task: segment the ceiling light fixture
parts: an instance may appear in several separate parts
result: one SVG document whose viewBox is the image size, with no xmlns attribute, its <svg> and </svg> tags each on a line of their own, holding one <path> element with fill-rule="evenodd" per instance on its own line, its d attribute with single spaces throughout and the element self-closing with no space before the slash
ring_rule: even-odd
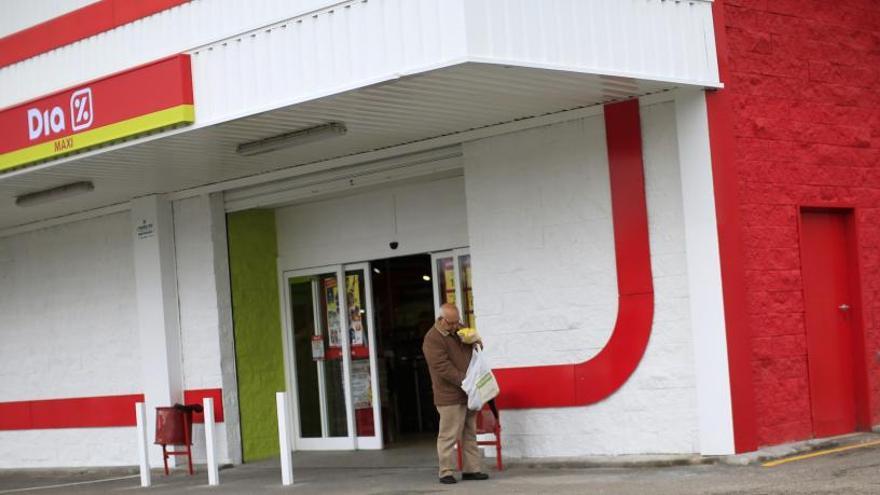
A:
<svg viewBox="0 0 880 495">
<path fill-rule="evenodd" d="M 94 184 L 90 181 L 80 181 L 40 191 L 25 194 L 16 197 L 15 204 L 20 207 L 27 207 L 39 205 L 58 200 L 65 199 L 82 194 L 90 192 L 94 190 Z"/>
<path fill-rule="evenodd" d="M 245 156 L 252 156 L 291 147 L 312 143 L 334 137 L 345 135 L 347 131 L 345 124 L 337 122 L 330 123 L 309 128 L 286 133 L 263 139 L 246 143 L 239 144 L 236 150 L 238 154 Z"/>
</svg>

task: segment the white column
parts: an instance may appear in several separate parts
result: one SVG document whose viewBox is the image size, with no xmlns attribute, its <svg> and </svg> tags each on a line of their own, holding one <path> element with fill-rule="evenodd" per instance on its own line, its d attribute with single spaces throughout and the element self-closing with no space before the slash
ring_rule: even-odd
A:
<svg viewBox="0 0 880 495">
<path fill-rule="evenodd" d="M 224 420 L 216 425 L 216 442 L 218 463 L 241 464 L 241 448 L 233 332 L 232 325 L 231 296 L 225 213 L 222 194 L 210 194 L 173 201 L 180 322 L 182 365 L 185 389 L 205 389 L 222 388 Z M 201 454 L 202 445 L 199 439 L 197 456 Z"/>
<path fill-rule="evenodd" d="M 702 90 L 679 90 L 675 98 L 676 124 L 683 200 L 690 311 L 693 330 L 699 424 L 700 453 L 704 455 L 723 455 L 735 453 L 723 299 L 709 132 L 705 95 Z"/>
<path fill-rule="evenodd" d="M 206 457 L 209 485 L 214 486 L 219 485 L 219 472 L 216 457 L 214 437 L 215 433 L 215 428 L 214 406 L 212 397 L 203 399 L 204 417 L 204 426 L 206 438 Z"/>
<path fill-rule="evenodd" d="M 242 460 L 237 378 L 236 371 L 232 315 L 231 293 L 229 267 L 226 219 L 222 193 L 213 193 L 209 198 L 215 286 L 218 312 L 218 329 L 220 345 L 220 358 L 224 408 L 224 417 L 227 452 L 230 461 L 234 464 L 240 464 Z"/>
<path fill-rule="evenodd" d="M 152 444 L 155 434 L 155 407 L 160 406 L 169 406 L 182 400 L 182 383 L 176 265 L 175 259 L 172 210 L 170 203 L 162 196 L 153 195 L 133 200 L 131 212 L 137 303 L 142 371 L 142 389 L 145 396 L 150 463 L 155 467 L 162 464 L 161 448 Z"/>
</svg>

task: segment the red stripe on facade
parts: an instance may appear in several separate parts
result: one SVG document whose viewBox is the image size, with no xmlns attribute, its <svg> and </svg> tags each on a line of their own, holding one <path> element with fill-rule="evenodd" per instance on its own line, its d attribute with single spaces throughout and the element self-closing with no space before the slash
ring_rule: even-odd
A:
<svg viewBox="0 0 880 495">
<path fill-rule="evenodd" d="M 638 99 L 605 106 L 605 119 L 611 189 L 612 212 L 616 254 L 619 300 L 617 321 L 607 345 L 594 357 L 584 363 L 561 365 L 498 369 L 494 371 L 503 393 L 497 399 L 500 408 L 532 408 L 582 406 L 598 402 L 608 397 L 620 388 L 634 372 L 641 360 L 649 340 L 653 320 L 654 300 L 642 151 L 642 140 Z"/>
<path fill-rule="evenodd" d="M 190 0 L 101 0 L 94 3 L 42 23 L 14 33 L 0 39 L 0 68 L 101 33 L 187 2 Z"/>
<path fill-rule="evenodd" d="M 145 401 L 142 394 L 129 395 L 56 399 L 12 402 L 0 403 L 0 430 L 17 430 L 100 427 L 132 426 L 136 424 L 134 407 L 135 403 Z"/>
<path fill-rule="evenodd" d="M 757 450 L 757 421 L 755 410 L 753 381 L 751 364 L 752 354 L 747 309 L 745 263 L 742 240 L 737 186 L 738 180 L 734 151 L 733 112 L 729 89 L 706 91 L 706 97 L 718 233 L 730 382 L 735 448 L 737 453 Z M 716 0 L 712 6 L 720 81 L 729 83 L 728 70 L 728 48 L 725 28 L 723 0 Z"/>
<path fill-rule="evenodd" d="M 0 403 L 0 430 L 20 430 L 109 427 L 130 427 L 136 425 L 134 406 L 137 402 L 144 402 L 144 394 L 128 395 L 51 399 Z M 215 421 L 219 422 L 223 421 L 222 393 L 221 389 L 185 390 L 184 396 L 185 403 L 201 403 L 203 397 L 214 397 L 215 411 Z M 204 421 L 203 415 L 194 416 L 194 422 L 200 423 Z"/>
<path fill-rule="evenodd" d="M 203 404 L 203 398 L 213 398 L 214 412 L 215 422 L 224 422 L 224 414 L 222 394 L 222 389 L 208 389 L 188 390 L 184 392 L 184 404 Z M 193 423 L 204 423 L 204 413 L 193 413 Z"/>
</svg>

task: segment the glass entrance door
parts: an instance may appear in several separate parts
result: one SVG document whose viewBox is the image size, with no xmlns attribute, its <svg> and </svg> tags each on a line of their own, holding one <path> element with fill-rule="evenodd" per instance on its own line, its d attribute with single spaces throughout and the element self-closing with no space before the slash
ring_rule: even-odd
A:
<svg viewBox="0 0 880 495">
<path fill-rule="evenodd" d="M 474 315 L 473 292 L 471 277 L 471 268 L 470 255 L 468 249 L 456 249 L 448 251 L 432 253 L 432 278 L 434 286 L 435 306 L 438 311 L 440 304 L 451 303 L 458 307 L 463 323 L 469 327 L 476 328 L 476 323 Z"/>
<path fill-rule="evenodd" d="M 381 405 L 379 399 L 378 362 L 370 271 L 369 263 L 344 265 L 346 300 L 344 306 L 347 313 L 348 340 L 351 358 L 351 368 L 350 377 L 356 449 L 381 449 L 383 445 L 381 413 Z"/>
<path fill-rule="evenodd" d="M 287 307 L 286 324 L 291 343 L 288 364 L 294 411 L 295 448 L 299 450 L 326 450 L 379 449 L 382 445 L 380 408 L 375 391 L 377 387 L 375 340 L 373 329 L 369 265 L 364 263 L 284 273 Z"/>
</svg>

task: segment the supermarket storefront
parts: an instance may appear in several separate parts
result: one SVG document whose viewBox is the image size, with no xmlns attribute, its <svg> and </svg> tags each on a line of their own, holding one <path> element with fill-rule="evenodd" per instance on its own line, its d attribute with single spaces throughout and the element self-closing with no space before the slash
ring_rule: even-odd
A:
<svg viewBox="0 0 880 495">
<path fill-rule="evenodd" d="M 0 270 L 4 379 L 0 399 L 0 467 L 129 465 L 135 462 L 132 403 L 145 400 L 148 407 L 215 397 L 220 461 L 241 462 L 277 455 L 274 392 L 288 390 L 294 403 L 290 420 L 293 449 L 381 449 L 409 435 L 431 434 L 434 418 L 418 343 L 439 302 L 455 302 L 483 336 L 502 385 L 506 456 L 672 453 L 722 454 L 735 450 L 704 90 L 718 86 L 713 40 L 702 29 L 711 23 L 711 2 L 656 3 L 618 12 L 591 27 L 595 35 L 614 39 L 615 56 L 576 40 L 583 32 L 560 10 L 537 13 L 502 2 L 422 2 L 420 10 L 377 0 L 252 9 L 243 2 L 227 2 L 233 27 L 189 22 L 214 15 L 210 0 L 193 0 L 88 38 L 94 43 L 67 44 L 0 69 L 3 140 L 0 150 Z M 639 63 L 645 48 L 660 44 L 663 31 L 638 28 L 646 11 L 663 14 L 683 35 L 663 42 L 703 48 L 674 50 L 688 61 L 655 52 L 650 65 Z M 134 61 L 117 48 L 145 36 L 151 40 Z M 37 77 L 52 60 L 69 69 L 48 81 Z M 505 36 L 501 25 L 517 25 L 518 35 Z M 74 64 L 75 55 L 93 57 L 93 64 Z M 197 424 L 196 457 L 205 454 Z"/>
</svg>

